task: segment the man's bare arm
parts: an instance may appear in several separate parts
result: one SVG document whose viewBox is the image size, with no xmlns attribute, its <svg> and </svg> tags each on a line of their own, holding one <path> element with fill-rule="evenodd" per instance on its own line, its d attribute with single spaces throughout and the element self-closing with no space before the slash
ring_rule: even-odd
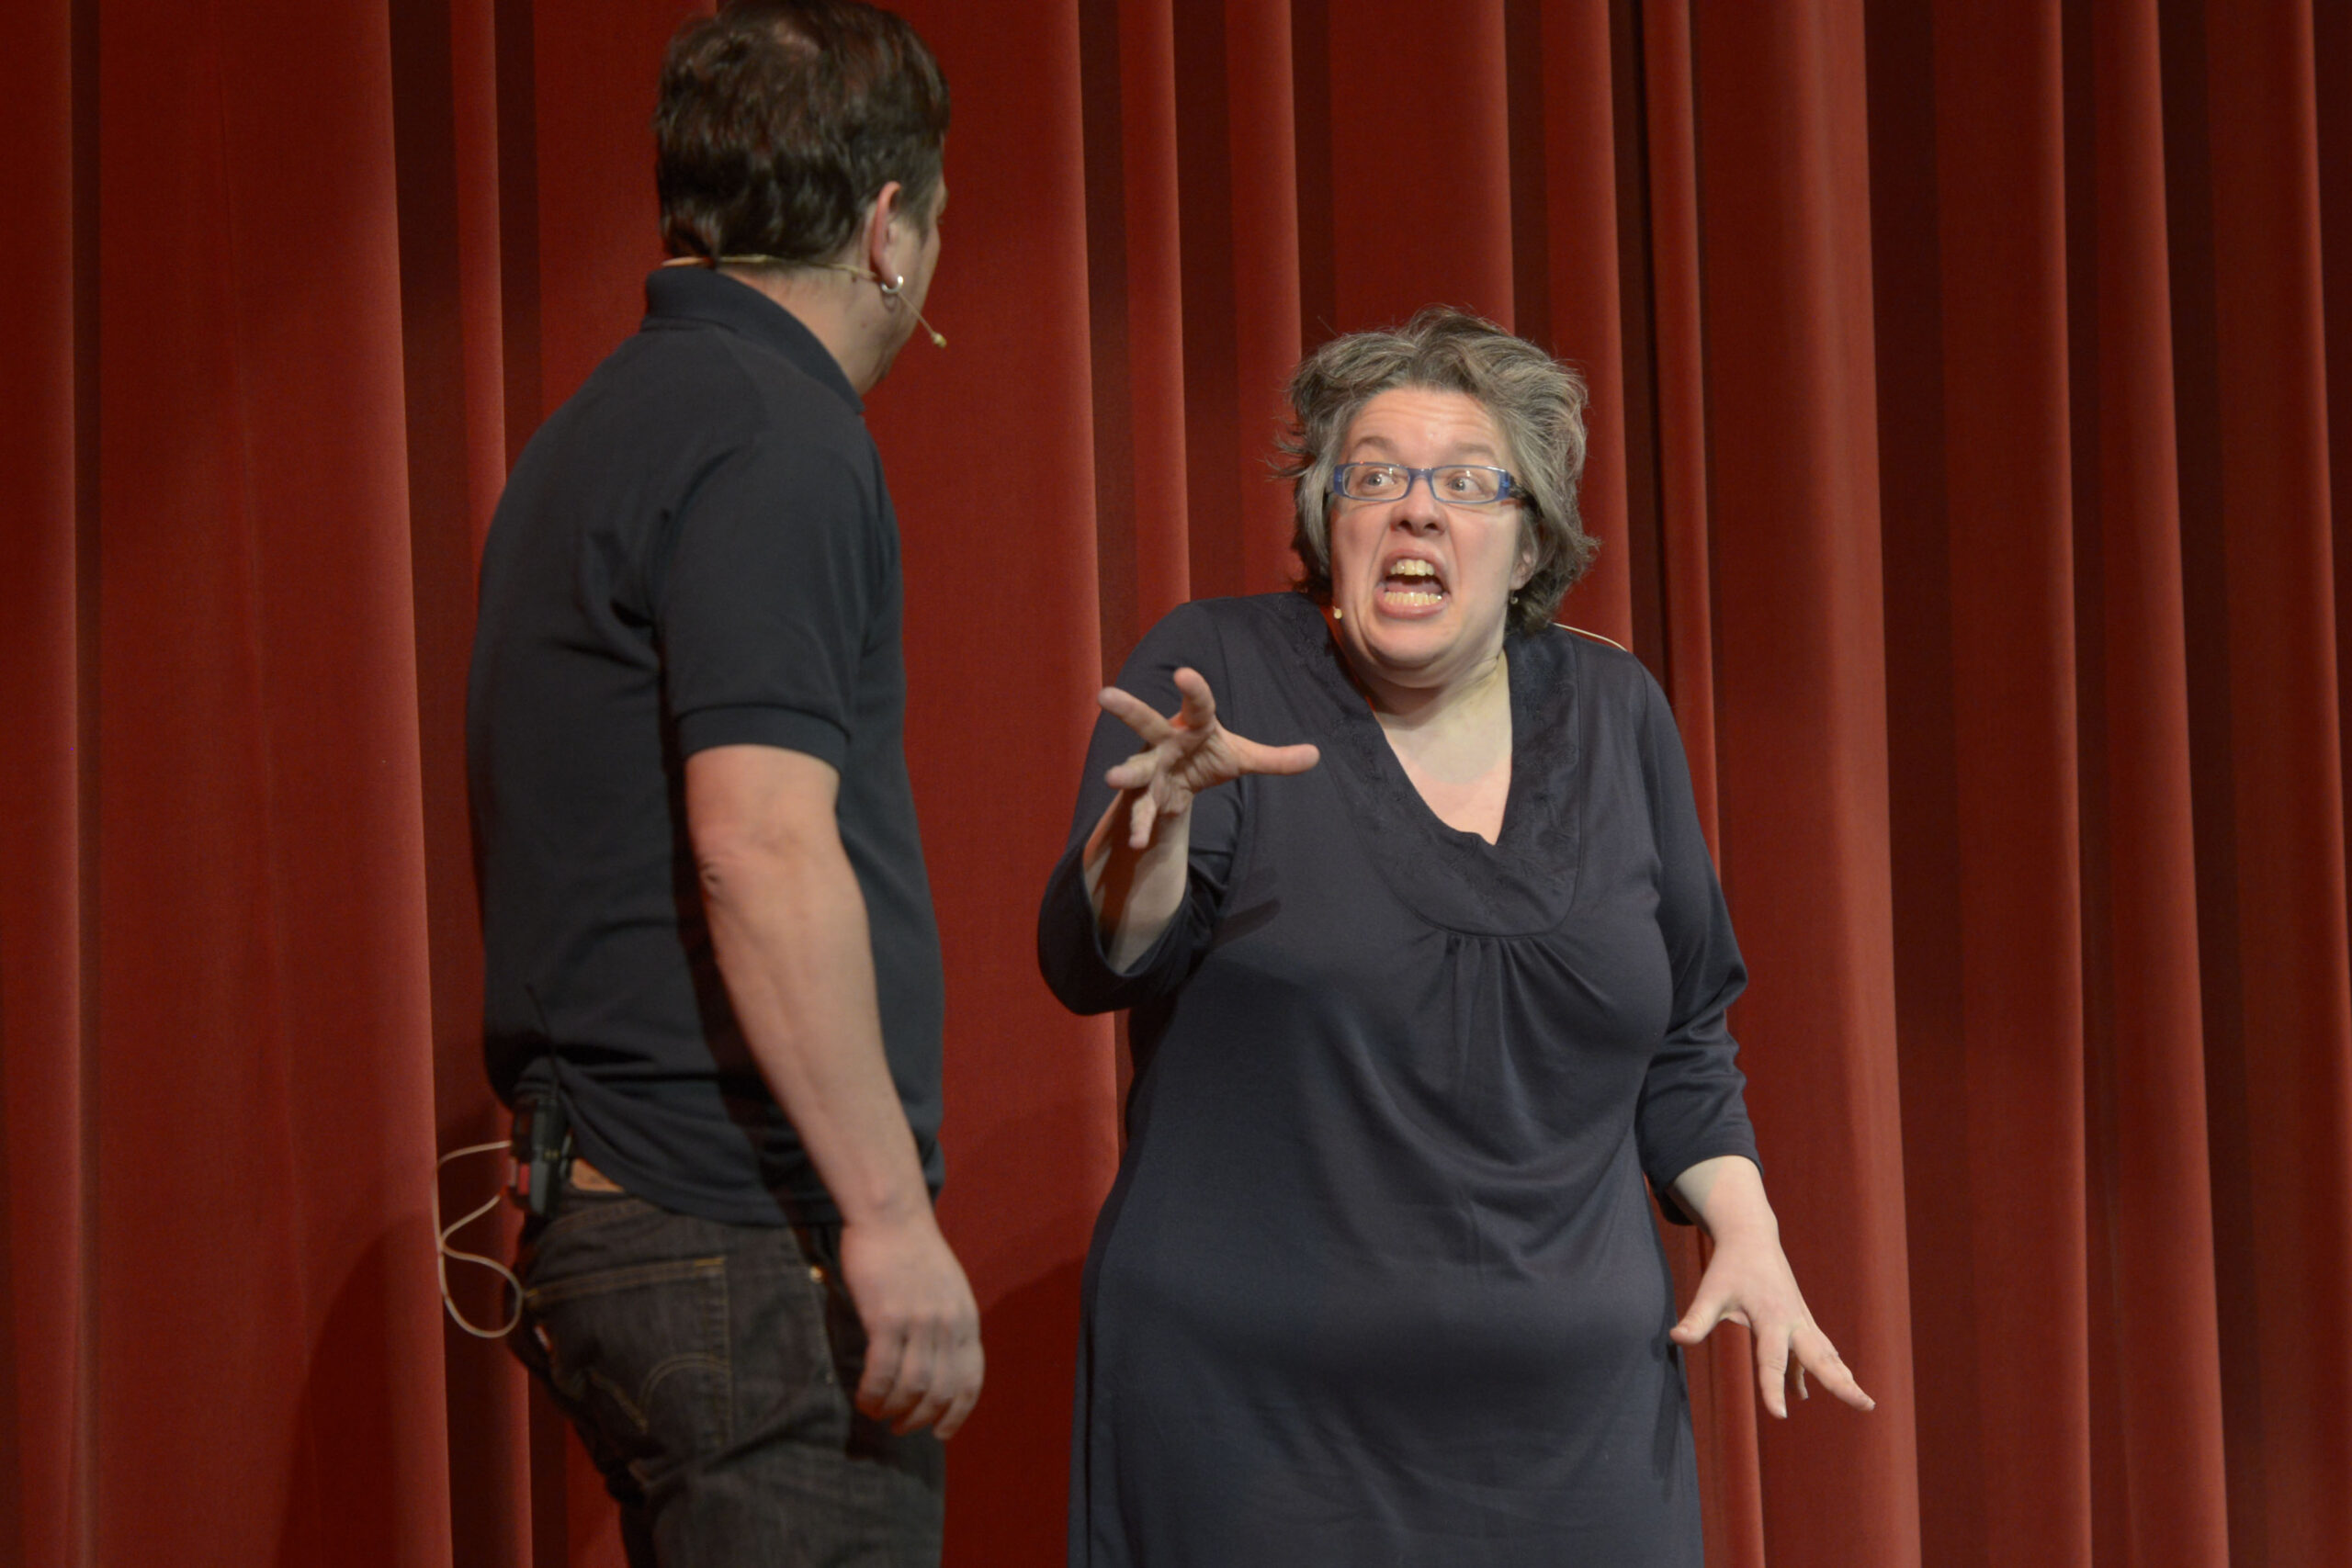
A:
<svg viewBox="0 0 2352 1568">
<path fill-rule="evenodd" d="M 861 1409 L 904 1430 L 927 1425 L 950 1437 L 976 1402 L 983 1376 L 978 1315 L 970 1286 L 936 1225 L 920 1160 L 884 1055 L 865 904 L 840 839 L 835 811 L 839 775 L 823 761 L 777 747 L 742 745 L 710 748 L 687 759 L 685 796 L 689 829 L 718 966 L 751 1051 L 842 1215 L 842 1278 L 869 1334 L 868 1355 L 856 1394 Z"/>
</svg>

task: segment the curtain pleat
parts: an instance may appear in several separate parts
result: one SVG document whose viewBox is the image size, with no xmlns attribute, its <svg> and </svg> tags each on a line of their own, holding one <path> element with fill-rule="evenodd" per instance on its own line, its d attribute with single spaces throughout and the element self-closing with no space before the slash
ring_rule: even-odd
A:
<svg viewBox="0 0 2352 1568">
<path fill-rule="evenodd" d="M 2352 1551 L 2352 994 L 2341 751 L 2352 643 L 2335 509 L 2352 477 L 2352 13 L 2307 0 L 1080 0 L 1057 7 L 908 0 L 956 90 L 944 265 L 926 310 L 951 346 L 912 341 L 868 410 L 903 520 L 913 769 L 949 972 L 947 1226 L 982 1301 L 990 1383 L 951 1457 L 949 1562 L 1031 1565 L 1060 1553 L 1080 1260 L 1118 1156 L 1116 1029 L 1061 1013 L 1035 977 L 1027 911 L 1058 845 L 1098 684 L 1173 604 L 1288 581 L 1291 501 L 1270 464 L 1299 353 L 1434 302 L 1478 309 L 1582 367 L 1594 393 L 1584 513 L 1604 553 L 1560 617 L 1633 646 L 1672 697 L 1754 981 L 1736 1014 L 1770 1186 L 1808 1301 L 1880 1404 L 1762 1418 L 1743 1330 L 1688 1356 L 1710 1563 L 2335 1568 Z M 442 1318 L 428 1231 L 435 1153 L 500 1134 L 478 1057 L 481 970 L 461 747 L 475 558 L 507 466 L 535 426 L 635 324 L 658 246 L 647 134 L 660 51 L 690 0 L 431 0 L 372 6 L 45 0 L 0 64 L 0 194 L 31 239 L 0 260 L 18 315 L 0 387 L 0 462 L 14 482 L 0 713 L 0 1558 L 80 1565 L 151 1560 L 619 1568 L 612 1511 L 577 1445 L 503 1351 Z M 501 1179 L 489 1157 L 441 1174 L 451 1218 Z M 1686 1293 L 1705 1262 L 1693 1232 L 1662 1236 Z M 500 1287 L 459 1272 L 458 1300 L 494 1322 Z"/>
<path fill-rule="evenodd" d="M 0 660 L 0 1560 L 28 1563 L 71 1562 L 87 1517 L 76 1496 L 84 1471 L 89 1292 L 86 1165 L 83 792 L 88 780 L 84 693 L 77 676 L 89 622 L 84 604 L 80 491 L 90 476 L 77 448 L 77 424 L 90 385 L 77 330 L 79 197 L 88 174 L 87 117 L 76 114 L 78 19 L 61 6 L 24 19 L 0 70 L 0 203 L 38 243 L 0 248 L 0 286 L 17 312 L 0 386 L 0 473 L 9 477 L 9 568 L 0 573 L 0 619 L 11 629 L 8 654 Z"/>
<path fill-rule="evenodd" d="M 1747 1044 L 1751 1101 L 1787 1247 L 1827 1331 L 1854 1365 L 1873 1369 L 1874 1419 L 1765 1432 L 1760 1445 L 1765 1546 L 1770 1561 L 1894 1563 L 1918 1562 L 1919 1541 L 1894 1027 L 1889 863 L 1886 652 L 1880 599 L 1863 17 L 1859 5 L 1816 0 L 1781 7 L 1724 7 L 1697 14 L 1692 48 L 1702 257 L 1720 861 L 1750 968 L 1758 978 L 1734 1021 Z M 1871 1499 L 1869 1508 L 1823 1508 L 1806 1502 L 1831 1494 Z"/>
<path fill-rule="evenodd" d="M 2233 1551 L 2281 1562 L 2315 1561 L 2352 1538 L 2352 1489 L 2343 1484 L 2352 1443 L 2352 1341 L 2310 1309 L 2312 1302 L 2352 1300 L 2352 1043 L 2345 960 L 2344 838 L 2336 666 L 2314 652 L 2335 646 L 2320 269 L 2313 44 L 2309 10 L 2211 5 L 2203 16 L 2211 271 L 2176 293 L 2176 310 L 2210 313 L 2212 423 L 2182 438 L 2216 446 L 2205 471 L 2213 487 L 2186 527 L 2218 530 L 2222 544 L 2194 587 L 2222 634 L 2192 655 L 2227 671 L 2191 696 L 2223 707 L 2204 716 L 2233 864 L 2199 882 L 2203 949 L 2233 970 L 2233 984 L 2206 995 L 2209 1035 L 2220 1008 L 2224 1045 L 2207 1064 L 2240 1119 L 2245 1179 L 2220 1236 L 2221 1336 L 2250 1353 L 2222 1359 L 2225 1416 L 2237 1454 L 2258 1447 L 2262 1461 L 2233 1465 L 2230 1498 Z"/>
<path fill-rule="evenodd" d="M 2089 1560 L 2082 1026 L 2063 116 L 2059 11 L 2054 0 L 1998 0 L 1992 5 L 1938 4 L 1932 22 L 1935 206 L 1913 215 L 1934 228 L 1940 288 L 1916 305 L 1940 320 L 1942 496 L 1931 513 L 1884 519 L 1889 541 L 1916 525 L 1947 558 L 1948 658 L 1937 677 L 1951 686 L 1951 878 L 1933 936 L 1956 973 L 1959 1008 L 1902 1056 L 1908 1096 L 1913 1061 L 1942 1050 L 1927 1080 L 1943 1090 L 1905 1124 L 1944 1123 L 1934 1163 L 1923 1136 L 1906 1168 L 1913 1234 L 1947 1236 L 1965 1280 L 1914 1279 L 1912 1318 L 1917 1345 L 1998 1344 L 2002 1354 L 1956 1359 L 1932 1384 L 1920 1358 L 1922 1471 L 1933 1474 L 1948 1447 L 1975 1449 L 1983 1559 L 2081 1565 Z M 1915 390 L 1904 381 L 1883 389 L 1889 401 Z M 1895 773 L 1897 817 L 1910 776 Z"/>
<path fill-rule="evenodd" d="M 480 1066 L 481 942 L 465 791 L 462 698 L 471 635 L 474 565 L 505 464 L 505 417 L 500 302 L 496 34 L 489 0 L 424 0 L 390 9 L 402 347 L 426 898 L 436 1147 L 454 1150 L 497 1140 L 505 1131 Z M 524 1562 L 531 1546 L 529 1420 L 525 1391 L 510 1375 L 504 1348 L 443 1323 L 451 1544 L 461 1561 Z M 504 1168 L 496 1156 L 470 1156 L 438 1177 L 447 1220 L 455 1220 L 497 1191 Z M 475 1325 L 501 1324 L 514 1305 L 504 1285 L 481 1269 L 457 1267 L 447 1280 L 454 1297 Z M 460 1246 L 492 1257 L 512 1249 L 516 1218 L 503 1207 L 464 1235 Z"/>
<path fill-rule="evenodd" d="M 1174 26 L 1167 8 L 1149 0 L 1090 0 L 1081 9 L 1087 174 L 1087 211 L 1099 609 L 1104 679 L 1150 625 L 1189 597 L 1187 535 L 1160 521 L 1189 510 L 1179 184 Z"/>
<path fill-rule="evenodd" d="M 1636 312 L 1623 335 L 1630 547 L 1654 536 L 1655 594 L 1634 593 L 1634 609 L 1654 604 L 1640 647 L 1667 688 L 1682 728 L 1699 812 L 1712 847 L 1722 849 L 1716 767 L 1712 568 L 1708 519 L 1705 375 L 1700 264 L 1698 175 L 1690 10 L 1680 3 L 1638 6 L 1618 0 L 1611 6 L 1621 167 L 1630 149 L 1640 153 L 1621 175 L 1621 209 L 1634 213 L 1621 252 L 1633 259 L 1620 274 Z M 1713 1568 L 1758 1568 L 1765 1560 L 1756 1394 L 1746 1337 L 1734 1333 L 1715 1338 L 1687 1359 L 1694 1416 L 1694 1435 L 1704 1469 L 1704 1532 Z M 1694 1291 L 1702 1243 L 1688 1235 L 1668 1239 L 1680 1292 Z"/>
<path fill-rule="evenodd" d="M 1623 330 L 1619 278 L 1618 156 L 1610 11 L 1606 0 L 1581 0 L 1544 9 L 1516 5 L 1535 25 L 1517 28 L 1506 47 L 1529 51 L 1541 68 L 1515 81 L 1508 156 L 1540 170 L 1542 180 L 1514 182 L 1514 252 L 1533 254 L 1546 264 L 1541 275 L 1513 285 L 1515 331 L 1542 340 L 1584 373 L 1591 400 L 1587 423 L 1587 459 L 1579 502 L 1584 527 L 1602 545 L 1593 569 L 1577 589 L 1575 624 L 1625 644 L 1634 641 L 1632 547 L 1627 499 Z"/>
<path fill-rule="evenodd" d="M 2173 1568 L 2228 1560 L 2211 1186 L 2200 1153 L 2206 1142 L 2177 468 L 2175 454 L 2161 69 L 2154 4 L 2092 6 L 2073 0 L 2066 16 L 2077 691 L 2081 710 L 2086 1130 L 2094 1562 Z"/>
<path fill-rule="evenodd" d="M 223 1561 L 322 1561 L 356 1535 L 381 1562 L 433 1562 L 447 1550 L 441 1348 L 428 1214 L 434 1135 L 414 611 L 412 604 L 390 41 L 384 16 L 345 8 L 269 6 L 178 17 L 169 28 L 117 9 L 100 14 L 96 452 L 98 740 L 94 889 L 82 911 L 94 947 L 93 1232 L 95 1402 L 86 1409 L 95 1559 L 121 1562 L 182 1555 L 193 1536 Z"/>
<path fill-rule="evenodd" d="M 1204 536 L 1214 554 L 1228 552 L 1240 568 L 1240 592 L 1271 592 L 1291 581 L 1295 568 L 1290 550 L 1293 512 L 1288 488 L 1278 481 L 1270 459 L 1273 443 L 1287 416 L 1286 390 L 1305 330 L 1301 318 L 1292 17 L 1279 0 L 1226 0 L 1226 66 L 1229 84 L 1228 143 L 1231 152 L 1233 314 L 1235 440 L 1229 473 L 1220 488 L 1193 496 L 1194 520 L 1229 518 L 1230 538 L 1214 525 Z"/>
<path fill-rule="evenodd" d="M 1446 26 L 1430 28 L 1419 0 L 1333 0 L 1321 41 L 1329 80 L 1330 214 L 1338 333 L 1399 321 L 1427 303 L 1451 303 L 1511 324 L 1513 294 L 1506 35 L 1503 0 L 1459 0 L 1447 10 Z"/>
</svg>

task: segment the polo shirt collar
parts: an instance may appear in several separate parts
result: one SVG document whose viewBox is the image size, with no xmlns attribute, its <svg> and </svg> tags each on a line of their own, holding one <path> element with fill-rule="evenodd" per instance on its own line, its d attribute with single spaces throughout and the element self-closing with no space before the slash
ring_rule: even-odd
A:
<svg viewBox="0 0 2352 1568">
<path fill-rule="evenodd" d="M 695 321 L 731 331 L 782 356 L 812 379 L 836 392 L 854 412 L 862 413 L 862 401 L 838 363 L 821 342 L 790 311 L 751 287 L 700 265 L 657 268 L 647 279 L 648 326 L 658 319 Z"/>
</svg>

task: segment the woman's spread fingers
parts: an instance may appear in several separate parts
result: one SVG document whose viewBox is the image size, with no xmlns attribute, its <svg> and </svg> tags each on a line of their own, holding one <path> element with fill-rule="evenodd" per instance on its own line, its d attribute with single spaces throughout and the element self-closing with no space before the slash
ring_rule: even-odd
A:
<svg viewBox="0 0 2352 1568">
<path fill-rule="evenodd" d="M 1669 1337 L 1681 1346 L 1694 1346 L 1704 1340 L 1717 1324 L 1724 1320 L 1724 1303 L 1721 1299 L 1703 1294 L 1694 1299 L 1689 1312 L 1669 1330 Z"/>
<path fill-rule="evenodd" d="M 1204 730 L 1215 721 L 1216 703 L 1205 680 L 1190 667 L 1176 670 L 1172 678 L 1182 699 L 1178 719 L 1187 729 Z"/>
<path fill-rule="evenodd" d="M 1757 1338 L 1758 1371 L 1760 1395 L 1769 1412 L 1778 1419 L 1787 1417 L 1786 1388 L 1789 1346 L 1785 1334 L 1758 1334 Z"/>
<path fill-rule="evenodd" d="M 1144 750 L 1106 771 L 1104 781 L 1111 788 L 1122 790 L 1139 788 L 1148 784 L 1156 767 L 1156 751 Z"/>
<path fill-rule="evenodd" d="M 1315 767 L 1319 762 L 1319 750 L 1310 743 L 1282 746 L 1266 746 L 1228 736 L 1237 745 L 1247 771 L 1257 773 L 1285 775 L 1304 773 Z"/>
<path fill-rule="evenodd" d="M 1826 1389 L 1839 1400 L 1860 1410 L 1874 1409 L 1875 1402 L 1861 1387 L 1836 1348 L 1817 1328 L 1801 1330 L 1795 1339 L 1801 1390 L 1806 1370 L 1821 1380 Z"/>
<path fill-rule="evenodd" d="M 1147 745 L 1156 745 L 1173 731 L 1170 722 L 1144 702 L 1117 687 L 1105 687 L 1098 694 L 1098 702 L 1103 709 L 1133 729 Z"/>
</svg>

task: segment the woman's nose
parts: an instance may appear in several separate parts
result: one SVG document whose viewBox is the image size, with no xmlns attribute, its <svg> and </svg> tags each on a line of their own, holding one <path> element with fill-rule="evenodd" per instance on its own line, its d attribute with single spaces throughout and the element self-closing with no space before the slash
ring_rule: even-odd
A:
<svg viewBox="0 0 2352 1568">
<path fill-rule="evenodd" d="M 1434 495 L 1434 481 L 1427 476 L 1415 476 L 1415 481 L 1397 502 L 1393 519 L 1396 524 L 1416 532 L 1429 532 L 1442 527 L 1446 519 L 1445 510 Z"/>
</svg>

